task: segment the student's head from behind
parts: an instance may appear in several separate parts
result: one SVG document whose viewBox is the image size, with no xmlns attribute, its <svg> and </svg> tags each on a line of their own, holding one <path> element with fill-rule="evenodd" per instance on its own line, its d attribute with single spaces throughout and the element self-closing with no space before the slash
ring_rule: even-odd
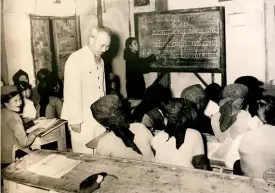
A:
<svg viewBox="0 0 275 193">
<path fill-rule="evenodd" d="M 12 85 L 8 85 L 6 86 L 2 86 L 1 89 L 1 102 L 5 108 L 9 109 L 10 110 L 15 112 L 19 112 L 21 109 L 22 102 L 19 91 L 18 90 L 16 86 Z"/>
<path fill-rule="evenodd" d="M 134 142 L 134 136 L 135 136 L 130 130 L 130 123 L 128 119 L 121 101 L 117 95 L 106 95 L 95 102 L 90 106 L 93 116 L 97 122 L 104 126 L 108 129 L 114 132 L 114 134 L 122 140 L 126 147 L 130 147 L 135 151 L 140 154 L 142 154 L 141 152 Z"/>
<path fill-rule="evenodd" d="M 24 71 L 20 69 L 20 70 L 17 71 L 12 78 L 15 86 L 17 84 L 21 81 L 23 81 L 29 83 L 29 79 L 28 74 Z"/>
<path fill-rule="evenodd" d="M 218 104 L 219 104 L 219 103 L 222 98 L 222 92 L 223 88 L 218 84 L 216 83 L 212 83 L 208 85 L 205 89 L 205 93 L 209 100 L 210 100 Z"/>
<path fill-rule="evenodd" d="M 257 101 L 257 107 L 256 112 L 257 110 L 257 115 L 261 121 L 267 124 L 274 125 L 275 127 L 275 97 L 273 96 L 263 96 L 258 100 Z"/>
<path fill-rule="evenodd" d="M 103 27 L 99 27 L 101 28 L 94 28 L 92 31 L 91 38 L 90 36 L 88 47 L 89 45 L 89 48 L 92 52 L 97 58 L 101 58 L 104 53 L 108 51 L 110 46 L 111 40 L 111 32 L 109 28 Z"/>
<path fill-rule="evenodd" d="M 117 130 L 123 130 L 128 129 L 129 125 L 129 122 L 126 117 L 124 110 L 122 106 L 122 102 L 121 101 L 117 95 L 107 95 L 94 102 L 91 106 L 91 110 L 94 117 L 97 121 L 98 122 L 107 128 L 112 129 L 115 133 L 120 131 Z"/>
<path fill-rule="evenodd" d="M 30 98 L 32 93 L 31 89 L 31 85 L 23 81 L 20 81 L 17 85 L 18 90 L 21 92 L 22 96 L 22 97 L 26 98 Z"/>
<path fill-rule="evenodd" d="M 48 70 L 49 69 L 44 68 L 40 69 L 37 73 L 37 77 L 36 77 L 38 82 L 42 82 L 47 75 L 51 74 L 52 73 Z"/>
</svg>

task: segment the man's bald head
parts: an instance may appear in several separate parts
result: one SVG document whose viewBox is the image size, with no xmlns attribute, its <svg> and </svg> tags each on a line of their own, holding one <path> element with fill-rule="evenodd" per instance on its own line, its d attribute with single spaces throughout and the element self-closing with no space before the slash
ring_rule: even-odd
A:
<svg viewBox="0 0 275 193">
<path fill-rule="evenodd" d="M 111 40 L 111 32 L 109 28 L 103 27 L 99 27 L 101 28 L 94 28 L 92 31 L 91 37 L 89 41 L 89 47 L 92 52 L 97 58 L 101 58 L 102 54 L 106 52 L 109 48 Z"/>
</svg>

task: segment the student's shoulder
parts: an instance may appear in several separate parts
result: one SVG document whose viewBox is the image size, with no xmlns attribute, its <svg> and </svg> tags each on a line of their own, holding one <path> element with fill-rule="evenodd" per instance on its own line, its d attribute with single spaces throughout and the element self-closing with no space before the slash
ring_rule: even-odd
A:
<svg viewBox="0 0 275 193">
<path fill-rule="evenodd" d="M 201 133 L 198 131 L 194 129 L 189 128 L 186 130 L 186 134 L 187 138 L 198 139 L 202 138 Z"/>
<path fill-rule="evenodd" d="M 110 132 L 107 134 L 98 141 L 98 146 L 107 146 L 105 145 L 112 146 L 113 144 L 113 142 L 114 144 L 117 138 L 116 135 L 112 132 Z"/>
<path fill-rule="evenodd" d="M 17 121 L 22 121 L 22 120 L 19 114 L 15 112 L 5 108 L 1 108 L 1 117 L 2 121 L 4 120 L 8 122 Z"/>
<path fill-rule="evenodd" d="M 84 48 L 82 48 L 72 53 L 71 54 L 68 58 L 67 63 L 77 60 L 79 60 L 81 57 L 82 59 L 82 57 L 84 53 Z"/>
<path fill-rule="evenodd" d="M 131 123 L 130 126 L 130 131 L 134 133 L 135 135 L 146 136 L 151 134 L 149 130 L 148 130 L 144 124 L 140 123 Z"/>
<path fill-rule="evenodd" d="M 62 100 L 58 97 L 54 96 L 50 96 L 49 99 L 50 102 L 62 102 Z"/>
</svg>

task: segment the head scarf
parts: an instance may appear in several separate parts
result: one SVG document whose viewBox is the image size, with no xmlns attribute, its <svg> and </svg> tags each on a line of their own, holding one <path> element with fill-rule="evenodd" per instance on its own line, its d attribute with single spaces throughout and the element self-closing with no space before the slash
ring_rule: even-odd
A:
<svg viewBox="0 0 275 193">
<path fill-rule="evenodd" d="M 226 86 L 222 92 L 223 99 L 219 102 L 220 107 L 220 111 L 221 115 L 219 120 L 220 124 L 220 130 L 223 132 L 227 130 L 236 120 L 238 114 L 244 105 L 245 98 L 248 94 L 248 89 L 245 85 L 234 83 L 236 84 L 231 84 Z"/>
<path fill-rule="evenodd" d="M 12 78 L 15 85 L 19 83 L 19 79 L 21 75 L 22 77 L 22 75 L 26 76 L 29 81 L 29 79 L 28 74 L 24 71 L 20 69 L 20 70 L 17 71 Z"/>
<path fill-rule="evenodd" d="M 116 136 L 120 138 L 122 140 L 126 147 L 130 147 L 135 151 L 140 154 L 142 154 L 138 147 L 137 146 L 134 142 L 134 136 L 135 136 L 129 129 L 129 124 L 126 117 L 127 117 L 124 112 L 121 101 L 117 95 L 107 95 L 94 102 L 91 106 L 91 110 L 94 118 L 101 124 L 109 129 L 114 132 Z"/>
<path fill-rule="evenodd" d="M 7 86 L 2 86 L 1 89 L 1 102 L 2 104 L 7 102 L 11 98 L 17 95 L 18 93 L 19 95 L 19 92 L 16 86 L 12 85 L 5 85 Z"/>
<path fill-rule="evenodd" d="M 204 109 L 206 105 L 207 101 L 206 95 L 204 90 L 200 84 L 195 84 L 197 85 L 193 85 L 186 88 L 181 92 L 181 98 L 185 98 L 184 99 L 189 101 L 193 103 L 197 106 L 198 110 Z"/>
<path fill-rule="evenodd" d="M 222 95 L 224 99 L 227 98 L 233 98 L 231 99 L 243 98 L 247 96 L 248 92 L 248 88 L 244 85 L 235 83 L 236 84 L 232 84 L 228 85 L 223 89 L 222 94 Z"/>
<path fill-rule="evenodd" d="M 31 89 L 31 85 L 26 82 L 22 81 L 19 81 L 17 85 L 16 85 L 18 89 L 18 90 L 23 91 L 29 89 Z"/>
<path fill-rule="evenodd" d="M 7 86 L 2 86 L 1 89 L 1 96 L 4 95 L 10 94 L 10 93 L 14 92 L 18 92 L 18 90 L 16 86 L 12 85 L 5 85 Z"/>
</svg>

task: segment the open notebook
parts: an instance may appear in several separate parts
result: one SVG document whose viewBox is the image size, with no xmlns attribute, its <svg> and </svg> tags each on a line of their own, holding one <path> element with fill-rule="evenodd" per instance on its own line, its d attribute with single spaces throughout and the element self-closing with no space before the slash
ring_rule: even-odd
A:
<svg viewBox="0 0 275 193">
<path fill-rule="evenodd" d="M 44 130 L 40 135 L 40 137 L 43 137 L 44 136 L 58 127 L 62 125 L 68 121 L 62 119 L 58 119 L 54 118 L 55 119 L 49 119 L 37 120 L 33 121 L 35 122 L 35 125 L 29 128 L 26 132 L 29 133 L 37 129 L 38 128 L 44 128 Z"/>
<path fill-rule="evenodd" d="M 28 166 L 28 170 L 37 174 L 53 178 L 59 178 L 68 173 L 74 168 L 82 161 L 80 160 L 78 160 L 70 159 L 63 155 L 53 154 L 50 155 L 34 164 L 29 167 Z"/>
</svg>

